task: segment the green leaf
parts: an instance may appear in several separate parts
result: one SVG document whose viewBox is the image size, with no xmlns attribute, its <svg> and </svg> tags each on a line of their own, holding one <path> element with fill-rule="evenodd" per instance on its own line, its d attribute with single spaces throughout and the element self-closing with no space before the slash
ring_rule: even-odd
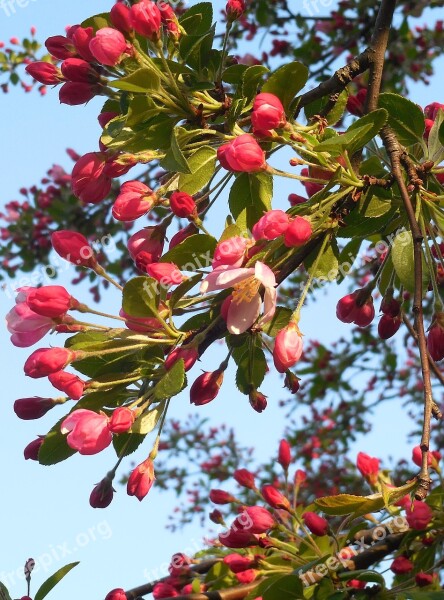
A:
<svg viewBox="0 0 444 600">
<path fill-rule="evenodd" d="M 161 167 L 168 171 L 190 174 L 191 170 L 189 165 L 179 145 L 178 137 L 180 128 L 177 127 L 173 129 L 171 140 L 171 144 L 164 158 L 160 163 Z"/>
<path fill-rule="evenodd" d="M 405 289 L 414 294 L 415 288 L 414 252 L 414 244 L 412 235 L 410 231 L 404 230 L 397 234 L 393 242 L 391 255 L 395 271 Z M 423 285 L 424 291 L 427 292 L 428 276 L 428 267 L 422 254 Z"/>
<path fill-rule="evenodd" d="M 158 304 L 158 282 L 150 277 L 141 276 L 131 279 L 125 286 L 123 292 L 123 300 L 122 307 L 125 313 L 134 317 L 152 317 L 158 314 L 157 308 Z"/>
<path fill-rule="evenodd" d="M 6 588 L 3 583 L 0 582 L 0 600 L 12 600 L 7 589 Z"/>
<path fill-rule="evenodd" d="M 123 433 L 125 434 L 114 435 L 112 443 L 117 456 L 120 457 L 129 455 L 136 451 L 144 441 L 146 436 L 144 434 L 128 433 Z"/>
<path fill-rule="evenodd" d="M 326 117 L 328 125 L 335 125 L 341 118 L 345 110 L 348 97 L 347 91 L 343 91 L 340 95 L 332 110 L 329 111 Z M 313 116 L 321 113 L 329 100 L 329 96 L 325 96 L 313 102 L 306 106 L 304 110 L 307 120 L 310 120 Z"/>
<path fill-rule="evenodd" d="M 278 306 L 276 310 L 272 320 L 264 325 L 263 324 L 262 330 L 265 334 L 271 337 L 275 337 L 279 332 L 282 329 L 287 326 L 291 318 L 292 312 L 289 308 Z"/>
<path fill-rule="evenodd" d="M 321 278 L 325 280 L 332 281 L 336 279 L 339 271 L 339 249 L 335 238 L 333 238 L 330 244 L 327 245 L 317 265 L 316 270 L 313 270 L 314 263 L 317 259 L 319 252 L 319 248 L 313 252 L 305 259 L 304 264 L 309 274 L 313 276 L 316 279 Z"/>
<path fill-rule="evenodd" d="M 133 127 L 156 116 L 159 112 L 158 108 L 152 99 L 147 95 L 137 95 L 130 99 L 128 112 L 126 120 L 126 125 L 129 127 Z"/>
<path fill-rule="evenodd" d="M 148 68 L 142 68 L 130 74 L 117 80 L 108 81 L 108 86 L 118 89 L 130 92 L 146 93 L 151 90 L 160 90 L 160 77 L 157 72 Z"/>
<path fill-rule="evenodd" d="M 193 35 L 198 36 L 204 34 L 211 28 L 213 17 L 213 10 L 212 3 L 208 2 L 203 2 L 197 4 L 190 8 L 180 17 L 179 22 L 185 30 L 188 35 Z"/>
<path fill-rule="evenodd" d="M 181 359 L 174 363 L 173 367 L 168 371 L 156 385 L 153 390 L 153 398 L 158 401 L 171 398 L 179 393 L 186 386 L 185 366 L 184 361 Z"/>
<path fill-rule="evenodd" d="M 231 239 L 232 237 L 241 236 L 242 238 L 242 231 L 236 224 L 232 223 L 228 225 L 227 226 L 223 232 L 219 240 L 219 243 L 228 239 Z"/>
<path fill-rule="evenodd" d="M 287 113 L 293 100 L 296 95 L 307 83 L 309 72 L 308 68 L 300 62 L 294 61 L 278 68 L 269 78 L 262 88 L 262 92 L 272 93 L 280 99 Z"/>
<path fill-rule="evenodd" d="M 217 243 L 216 239 L 209 235 L 203 234 L 197 234 L 188 237 L 182 242 L 170 250 L 161 257 L 161 262 L 174 262 L 181 270 L 192 271 L 210 266 L 214 252 Z"/>
<path fill-rule="evenodd" d="M 384 589 L 386 586 L 384 578 L 381 574 L 375 571 L 370 570 L 366 571 L 357 570 L 355 571 L 348 571 L 337 575 L 340 580 L 347 580 L 356 579 L 362 581 L 376 583 Z"/>
<path fill-rule="evenodd" d="M 231 188 L 229 198 L 229 205 L 231 213 L 236 221 L 236 223 L 242 231 L 251 230 L 256 222 L 263 216 L 263 214 L 271 209 L 271 202 L 273 195 L 273 179 L 271 175 L 267 173 L 242 173 L 237 176 L 235 181 Z"/>
<path fill-rule="evenodd" d="M 170 307 L 172 308 L 178 305 L 181 309 L 188 305 L 187 303 L 186 294 L 200 282 L 203 276 L 202 272 L 195 275 L 189 278 L 178 286 L 171 294 L 168 301 Z"/>
<path fill-rule="evenodd" d="M 248 65 L 240 64 L 230 65 L 227 69 L 225 69 L 222 75 L 222 81 L 231 84 L 238 84 L 242 83 L 243 76 L 246 70 L 249 68 Z"/>
<path fill-rule="evenodd" d="M 267 369 L 267 364 L 264 352 L 261 348 L 256 347 L 246 351 L 237 362 L 238 367 L 236 377 L 236 384 L 241 393 L 248 395 L 252 388 L 252 387 L 257 389 L 263 382 Z"/>
<path fill-rule="evenodd" d="M 379 96 L 379 106 L 387 110 L 389 116 L 388 123 L 395 133 L 400 143 L 408 146 L 419 142 L 423 143 L 423 135 L 425 127 L 425 120 L 423 112 L 418 105 L 404 97 L 393 93 L 384 93 Z"/>
<path fill-rule="evenodd" d="M 195 194 L 206 186 L 214 175 L 216 163 L 216 150 L 207 145 L 200 148 L 189 157 L 187 163 L 191 174 L 181 173 L 178 183 L 178 189 L 191 195 Z"/>
<path fill-rule="evenodd" d="M 270 70 L 264 66 L 260 65 L 254 65 L 247 68 L 243 75 L 242 84 L 242 93 L 243 99 L 245 104 L 247 104 L 257 95 L 258 86 L 262 83 L 263 79 L 263 75 Z"/>
<path fill-rule="evenodd" d="M 134 423 L 131 429 L 130 433 L 133 433 L 141 435 L 145 435 L 149 433 L 154 430 L 164 411 L 165 407 L 165 402 L 162 402 L 149 411 L 141 415 Z"/>
<path fill-rule="evenodd" d="M 54 465 L 67 459 L 74 455 L 76 451 L 68 446 L 66 439 L 66 434 L 61 434 L 61 423 L 66 419 L 66 415 L 58 421 L 46 435 L 43 443 L 39 450 L 38 456 L 39 464 L 46 466 Z"/>
<path fill-rule="evenodd" d="M 95 32 L 103 28 L 112 26 L 111 21 L 110 23 L 109 13 L 102 13 L 88 18 L 81 23 L 81 26 L 85 28 L 92 27 Z"/>
<path fill-rule="evenodd" d="M 78 562 L 73 562 L 61 568 L 52 575 L 41 585 L 39 589 L 34 596 L 34 600 L 43 600 L 56 585 L 75 567 L 80 563 Z"/>
<path fill-rule="evenodd" d="M 270 585 L 266 590 L 262 592 L 262 596 L 263 600 L 303 600 L 304 598 L 302 582 L 298 575 L 291 574 L 281 577 Z"/>
</svg>

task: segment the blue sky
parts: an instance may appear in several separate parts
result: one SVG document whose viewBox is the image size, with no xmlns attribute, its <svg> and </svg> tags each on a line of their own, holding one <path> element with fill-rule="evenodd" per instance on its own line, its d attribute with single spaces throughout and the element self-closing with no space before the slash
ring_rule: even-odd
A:
<svg viewBox="0 0 444 600">
<path fill-rule="evenodd" d="M 173 497 L 153 489 L 143 503 L 127 497 L 124 489 L 119 487 L 114 503 L 104 512 L 89 508 L 88 498 L 93 485 L 102 478 L 114 461 L 111 452 L 92 457 L 77 456 L 56 467 L 43 467 L 23 459 L 22 450 L 27 443 L 51 427 L 57 415 L 51 413 L 38 422 L 19 422 L 11 409 L 15 398 L 53 394 L 46 380 L 28 380 L 23 376 L 22 365 L 30 351 L 10 346 L 7 333 L 3 327 L 0 331 L 2 396 L 0 446 L 2 461 L 3 489 L 0 502 L 1 514 L 2 547 L 0 551 L 0 580 L 7 584 L 13 597 L 25 595 L 25 583 L 19 579 L 25 560 L 31 556 L 39 561 L 41 571 L 34 575 L 38 586 L 46 576 L 72 560 L 80 560 L 81 564 L 50 597 L 74 600 L 82 593 L 90 598 L 103 598 L 112 587 L 129 588 L 141 584 L 167 561 L 173 552 L 198 549 L 205 531 L 194 525 L 173 535 L 165 529 L 168 515 L 177 503 Z M 85 107 L 69 107 L 59 104 L 56 92 L 49 90 L 46 98 L 12 89 L 10 94 L 1 96 L 3 120 L 0 143 L 2 180 L 0 205 L 16 197 L 18 188 L 35 184 L 55 161 L 70 169 L 71 163 L 64 151 L 71 146 L 81 154 L 96 149 L 100 130 L 96 120 L 102 102 L 98 98 Z M 274 376 L 268 377 L 262 391 L 269 396 L 269 408 L 262 416 L 252 412 L 246 398 L 237 393 L 229 375 L 221 393 L 215 402 L 201 410 L 216 423 L 224 422 L 237 427 L 244 443 L 256 446 L 258 460 L 274 455 L 284 424 L 282 416 L 276 408 L 280 395 L 274 391 L 282 385 Z M 108 10 L 112 4 L 106 0 L 55 3 L 50 0 L 22 0 L 15 3 L 16 11 L 8 16 L 0 9 L 0 40 L 28 34 L 31 24 L 36 26 L 40 40 L 63 31 L 66 24 L 75 24 L 92 13 Z M 319 319 L 319 307 L 310 308 L 303 316 L 302 328 L 308 337 L 326 341 L 335 337 L 340 330 L 334 316 L 334 308 L 340 292 L 332 287 L 323 300 L 322 312 L 326 320 Z M 378 415 L 374 431 L 361 446 L 368 451 L 380 447 L 380 440 L 393 438 L 390 415 L 386 411 Z M 439 85 L 436 81 L 426 91 L 423 85 L 414 87 L 413 99 L 421 104 L 441 99 Z M 173 405 L 174 416 L 183 417 L 191 411 L 185 394 L 176 398 Z M 120 302 L 118 294 L 111 290 L 104 301 L 104 309 L 117 312 Z M 295 191 L 286 184 L 278 189 L 276 207 L 284 207 L 288 192 Z M 216 349 L 205 358 L 204 367 L 210 370 L 219 364 L 220 358 Z M 12 300 L 0 292 L 0 311 L 3 315 L 11 308 Z M 408 429 L 404 420 L 396 430 L 400 440 Z M 403 448 L 394 441 L 387 450 L 396 455 Z M 86 291 L 77 287 L 74 294 L 81 299 L 89 300 Z M 133 457 L 138 462 L 146 458 L 143 450 Z M 221 9 L 225 2 L 214 2 L 215 8 Z M 222 219 L 225 215 L 223 209 L 215 215 Z M 69 277 L 60 281 L 69 287 Z"/>
</svg>

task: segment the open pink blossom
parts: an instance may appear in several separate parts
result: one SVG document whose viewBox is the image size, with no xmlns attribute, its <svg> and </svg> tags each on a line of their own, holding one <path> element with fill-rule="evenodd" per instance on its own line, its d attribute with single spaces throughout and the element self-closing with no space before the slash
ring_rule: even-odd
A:
<svg viewBox="0 0 444 600">
<path fill-rule="evenodd" d="M 31 310 L 25 302 L 18 302 L 9 312 L 6 316 L 7 329 L 11 334 L 11 342 L 18 347 L 29 347 L 41 340 L 53 327 L 54 323 L 51 318 L 39 315 Z"/>
<path fill-rule="evenodd" d="M 90 455 L 98 453 L 110 445 L 112 438 L 112 434 L 108 427 L 109 418 L 104 414 L 100 414 L 86 409 L 79 409 L 72 412 L 63 422 L 61 426 L 61 434 L 68 433 L 67 440 L 67 444 L 81 454 L 86 455 Z"/>
<path fill-rule="evenodd" d="M 222 266 L 212 271 L 203 281 L 200 289 L 202 293 L 229 288 L 233 288 L 232 299 L 227 312 L 227 327 L 229 332 L 236 335 L 244 332 L 252 326 L 260 315 L 262 303 L 262 299 L 260 291 L 261 286 L 265 287 L 264 296 L 264 306 L 263 315 L 259 322 L 260 325 L 271 320 L 276 310 L 276 281 L 273 271 L 263 263 L 258 260 L 253 268 L 237 268 Z"/>
</svg>

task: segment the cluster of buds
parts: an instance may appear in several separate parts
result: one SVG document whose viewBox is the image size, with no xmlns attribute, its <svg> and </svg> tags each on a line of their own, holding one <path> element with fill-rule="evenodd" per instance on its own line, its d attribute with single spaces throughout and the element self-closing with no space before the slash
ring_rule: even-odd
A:
<svg viewBox="0 0 444 600">
<path fill-rule="evenodd" d="M 341 298 L 337 303 L 336 312 L 337 318 L 344 323 L 354 323 L 360 327 L 366 327 L 374 320 L 375 312 L 372 296 L 368 294 L 365 290 L 356 290 L 356 291 Z"/>
</svg>

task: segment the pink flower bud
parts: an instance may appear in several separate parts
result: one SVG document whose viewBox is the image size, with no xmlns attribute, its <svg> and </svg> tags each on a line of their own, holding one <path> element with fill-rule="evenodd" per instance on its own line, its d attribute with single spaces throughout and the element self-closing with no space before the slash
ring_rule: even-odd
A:
<svg viewBox="0 0 444 600">
<path fill-rule="evenodd" d="M 158 7 L 161 13 L 161 19 L 163 24 L 166 28 L 168 33 L 175 39 L 178 39 L 180 36 L 180 29 L 177 17 L 174 11 L 171 6 L 167 3 L 159 3 Z"/>
<path fill-rule="evenodd" d="M 378 458 L 374 458 L 363 452 L 359 452 L 357 458 L 357 467 L 361 473 L 372 486 L 376 485 L 378 478 L 379 468 L 380 462 Z"/>
<path fill-rule="evenodd" d="M 161 26 L 161 14 L 156 4 L 148 0 L 140 0 L 139 2 L 131 7 L 131 17 L 133 28 L 138 34 L 148 38 L 152 41 L 156 41 L 160 38 Z"/>
<path fill-rule="evenodd" d="M 146 214 L 155 204 L 157 197 L 149 187 L 142 183 L 137 181 L 130 181 L 123 184 L 119 194 L 113 206 L 112 213 L 114 218 L 120 221 L 132 221 Z"/>
<path fill-rule="evenodd" d="M 79 409 L 72 412 L 61 424 L 61 434 L 68 433 L 67 440 L 67 445 L 83 455 L 92 455 L 100 452 L 110 445 L 112 439 L 112 435 L 108 428 L 108 417 L 103 414 L 99 414 L 90 410 L 83 409 Z"/>
<path fill-rule="evenodd" d="M 434 321 L 432 325 L 429 330 L 427 338 L 427 344 L 428 350 L 433 360 L 438 361 L 442 360 L 444 357 L 444 313 L 438 313 L 435 317 Z"/>
<path fill-rule="evenodd" d="M 277 334 L 273 351 L 273 358 L 275 366 L 278 372 L 283 373 L 295 364 L 301 357 L 303 349 L 303 344 L 301 335 L 298 326 L 294 323 L 290 323 L 287 327 L 283 329 Z"/>
<path fill-rule="evenodd" d="M 290 464 L 292 460 L 291 451 L 291 447 L 287 440 L 283 439 L 279 443 L 278 461 L 284 470 L 287 471 Z"/>
<path fill-rule="evenodd" d="M 138 255 L 142 252 L 148 253 L 150 262 L 157 262 L 161 256 L 163 251 L 165 235 L 163 230 L 152 226 L 141 230 L 130 237 L 128 241 L 128 249 L 133 260 L 136 260 Z"/>
<path fill-rule="evenodd" d="M 112 66 L 116 66 L 120 61 L 127 48 L 127 43 L 123 35 L 119 30 L 108 27 L 104 27 L 96 32 L 96 34 L 89 43 L 89 48 L 96 61 L 103 65 Z"/>
<path fill-rule="evenodd" d="M 284 233 L 284 244 L 288 247 L 296 247 L 303 246 L 310 238 L 312 234 L 312 227 L 310 222 L 304 217 L 296 216 L 290 223 Z"/>
<path fill-rule="evenodd" d="M 398 317 L 393 318 L 387 315 L 382 315 L 382 316 L 378 324 L 378 333 L 380 338 L 385 340 L 390 338 L 394 336 L 399 329 L 401 325 L 401 319 Z"/>
<path fill-rule="evenodd" d="M 191 564 L 191 559 L 186 555 L 182 553 L 176 553 L 172 556 L 168 570 L 170 576 L 175 577 L 179 577 L 183 575 L 187 575 L 189 572 L 189 567 Z"/>
<path fill-rule="evenodd" d="M 273 240 L 285 233 L 290 223 L 290 218 L 288 214 L 281 210 L 270 210 L 253 226 L 252 233 L 255 240 L 265 239 L 268 240 Z"/>
<path fill-rule="evenodd" d="M 320 184 L 309 181 L 302 181 L 301 183 L 303 184 L 306 190 L 308 196 L 311 197 L 324 188 L 324 186 Z M 301 176 L 306 177 L 312 176 L 309 172 L 308 168 L 305 168 L 301 170 Z"/>
<path fill-rule="evenodd" d="M 172 212 L 177 216 L 183 218 L 197 216 L 197 209 L 196 204 L 193 198 L 188 194 L 184 192 L 176 191 L 171 195 L 170 200 L 170 207 Z"/>
<path fill-rule="evenodd" d="M 58 85 L 64 78 L 59 68 L 52 63 L 40 61 L 36 61 L 26 66 L 25 71 L 37 81 L 45 85 Z"/>
<path fill-rule="evenodd" d="M 198 350 L 194 347 L 186 348 L 176 348 L 169 353 L 165 361 L 164 365 L 166 370 L 170 370 L 177 361 L 181 359 L 184 361 L 185 371 L 190 370 L 198 359 L 199 357 Z"/>
<path fill-rule="evenodd" d="M 64 316 L 69 309 L 76 308 L 80 303 L 71 296 L 63 286 L 53 285 L 37 288 L 32 288 L 27 292 L 26 303 L 32 311 L 40 315 L 52 318 L 60 318 Z"/>
<path fill-rule="evenodd" d="M 174 285 L 178 285 L 186 279 L 182 274 L 177 266 L 173 263 L 156 263 L 154 262 L 146 266 L 146 271 L 148 275 L 156 280 L 164 287 L 168 287 Z"/>
<path fill-rule="evenodd" d="M 229 548 L 245 548 L 255 546 L 259 543 L 257 539 L 251 532 L 233 528 L 219 535 L 219 540 L 221 544 Z"/>
<path fill-rule="evenodd" d="M 425 119 L 425 129 L 423 135 L 424 139 L 427 141 L 429 137 L 430 133 L 431 130 L 434 124 L 434 121 L 430 119 Z"/>
<path fill-rule="evenodd" d="M 258 506 L 251 506 L 245 508 L 236 518 L 233 523 L 232 528 L 235 529 L 235 528 L 255 534 L 260 534 L 265 533 L 275 525 L 275 519 L 266 508 Z"/>
<path fill-rule="evenodd" d="M 237 172 L 245 172 L 250 173 L 264 171 L 267 167 L 264 152 L 255 139 L 249 134 L 243 134 L 226 144 L 220 146 L 217 152 L 218 159 L 223 168 L 230 171 Z"/>
<path fill-rule="evenodd" d="M 427 119 L 435 120 L 440 110 L 444 110 L 444 104 L 439 103 L 437 102 L 433 102 L 425 107 L 424 110 L 424 114 Z"/>
<path fill-rule="evenodd" d="M 125 591 L 121 588 L 116 588 L 108 593 L 105 599 L 106 600 L 127 600 L 127 597 Z"/>
<path fill-rule="evenodd" d="M 97 262 L 94 256 L 94 252 L 85 237 L 79 233 L 73 231 L 61 230 L 54 232 L 51 236 L 51 242 L 54 249 L 61 257 L 75 265 L 87 267 L 91 268 L 96 266 Z"/>
<path fill-rule="evenodd" d="M 259 571 L 254 569 L 249 569 L 237 574 L 236 573 L 236 578 L 240 584 L 248 584 L 252 582 L 256 579 L 259 574 Z"/>
<path fill-rule="evenodd" d="M 40 436 L 28 444 L 24 449 L 24 458 L 27 460 L 31 460 L 38 461 L 38 454 L 41 447 L 44 441 L 44 436 Z"/>
<path fill-rule="evenodd" d="M 152 332 L 160 329 L 162 326 L 159 320 L 153 317 L 133 317 L 124 312 L 122 308 L 119 312 L 120 316 L 126 320 L 125 325 L 133 331 L 145 333 L 148 332 Z"/>
<path fill-rule="evenodd" d="M 273 94 L 269 93 L 261 93 L 256 96 L 253 106 L 253 111 L 251 117 L 252 124 L 255 131 L 264 132 L 274 129 L 284 127 L 286 121 L 285 110 L 279 98 Z"/>
<path fill-rule="evenodd" d="M 226 7 L 226 12 L 228 21 L 233 21 L 239 19 L 245 11 L 245 0 L 228 0 Z"/>
<path fill-rule="evenodd" d="M 223 490 L 217 489 L 211 489 L 209 496 L 210 501 L 218 505 L 223 505 L 235 502 L 237 500 L 232 495 L 227 492 Z"/>
<path fill-rule="evenodd" d="M 154 600 L 168 599 L 179 596 L 179 594 L 173 585 L 167 582 L 159 582 L 154 585 L 152 593 Z"/>
<path fill-rule="evenodd" d="M 118 2 L 111 8 L 110 15 L 110 19 L 113 25 L 119 30 L 124 33 L 129 33 L 133 29 L 130 9 L 127 5 L 122 2 Z"/>
<path fill-rule="evenodd" d="M 94 36 L 94 31 L 92 27 L 83 28 L 79 24 L 70 28 L 68 35 L 72 41 L 78 53 L 82 58 L 88 62 L 94 62 L 95 58 L 91 52 L 89 45 Z"/>
<path fill-rule="evenodd" d="M 317 514 L 313 512 L 308 511 L 302 514 L 302 518 L 306 526 L 313 535 L 322 536 L 327 535 L 329 527 L 327 520 Z"/>
<path fill-rule="evenodd" d="M 431 509 L 425 502 L 414 500 L 413 503 L 413 508 L 410 503 L 406 508 L 406 518 L 409 525 L 412 529 L 420 530 L 425 529 L 433 518 L 433 513 Z"/>
<path fill-rule="evenodd" d="M 243 556 L 234 552 L 233 554 L 226 555 L 223 559 L 223 561 L 229 568 L 231 572 L 236 573 L 240 573 L 250 568 L 256 564 L 255 559 L 248 556 Z"/>
<path fill-rule="evenodd" d="M 104 508 L 108 507 L 111 503 L 113 499 L 114 489 L 112 485 L 112 481 L 110 478 L 106 477 L 94 487 L 91 493 L 89 500 L 90 506 L 93 508 Z"/>
<path fill-rule="evenodd" d="M 404 556 L 397 556 L 393 561 L 390 567 L 391 571 L 397 575 L 401 575 L 406 574 L 412 571 L 414 567 L 414 565 L 409 559 Z"/>
<path fill-rule="evenodd" d="M 169 248 L 170 250 L 182 242 L 189 237 L 198 233 L 199 231 L 193 222 L 188 225 L 188 226 L 183 229 L 179 230 L 176 234 L 171 237 L 169 244 Z"/>
<path fill-rule="evenodd" d="M 52 36 L 45 41 L 45 45 L 49 53 L 56 58 L 63 60 L 72 57 L 76 56 L 77 52 L 75 46 L 71 40 L 64 36 Z"/>
<path fill-rule="evenodd" d="M 245 469 L 239 469 L 235 470 L 233 476 L 236 481 L 240 485 L 249 489 L 255 489 L 255 478 L 253 474 L 249 470 Z"/>
<path fill-rule="evenodd" d="M 241 266 L 244 260 L 249 242 L 250 241 L 246 238 L 238 236 L 234 236 L 218 243 L 215 250 L 212 265 L 214 269 L 222 265 Z"/>
<path fill-rule="evenodd" d="M 14 402 L 14 412 L 20 419 L 27 420 L 33 420 L 41 418 L 43 416 L 56 405 L 56 403 L 53 398 L 30 397 L 32 398 L 25 398 L 19 399 Z"/>
<path fill-rule="evenodd" d="M 290 503 L 288 499 L 272 485 L 264 485 L 261 490 L 262 495 L 265 501 L 274 508 L 290 509 Z"/>
<path fill-rule="evenodd" d="M 104 199 L 108 194 L 111 188 L 111 179 L 104 174 L 104 168 L 106 163 L 103 155 L 99 153 L 87 153 L 78 160 L 75 165 L 72 172 L 72 188 L 73 192 L 81 201 L 94 204 Z"/>
<path fill-rule="evenodd" d="M 198 407 L 204 405 L 215 399 L 218 394 L 223 381 L 224 375 L 223 371 L 219 370 L 212 372 L 204 372 L 195 380 L 190 389 L 190 402 Z"/>
<path fill-rule="evenodd" d="M 127 492 L 129 496 L 136 496 L 140 502 L 148 493 L 155 481 L 153 461 L 149 458 L 148 458 L 134 469 L 130 475 L 127 484 Z"/>
<path fill-rule="evenodd" d="M 305 471 L 298 469 L 295 474 L 294 479 L 295 486 L 301 486 L 306 481 L 307 477 L 307 475 Z"/>
<path fill-rule="evenodd" d="M 59 99 L 62 104 L 66 104 L 72 106 L 84 104 L 88 102 L 96 95 L 98 91 L 97 87 L 89 83 L 71 82 L 70 81 L 63 84 L 59 91 Z"/>
<path fill-rule="evenodd" d="M 131 428 L 134 422 L 135 418 L 135 413 L 130 409 L 126 407 L 117 407 L 113 412 L 108 425 L 109 429 L 112 433 L 117 434 L 128 432 Z"/>
<path fill-rule="evenodd" d="M 88 62 L 79 58 L 69 58 L 61 63 L 61 72 L 65 78 L 72 82 L 87 83 L 94 83 L 99 82 L 100 76 L 97 70 Z"/>
<path fill-rule="evenodd" d="M 26 361 L 24 367 L 25 374 L 30 377 L 35 378 L 44 377 L 61 370 L 71 362 L 79 358 L 79 353 L 70 350 L 65 348 L 42 348 L 34 351 Z"/>
</svg>

